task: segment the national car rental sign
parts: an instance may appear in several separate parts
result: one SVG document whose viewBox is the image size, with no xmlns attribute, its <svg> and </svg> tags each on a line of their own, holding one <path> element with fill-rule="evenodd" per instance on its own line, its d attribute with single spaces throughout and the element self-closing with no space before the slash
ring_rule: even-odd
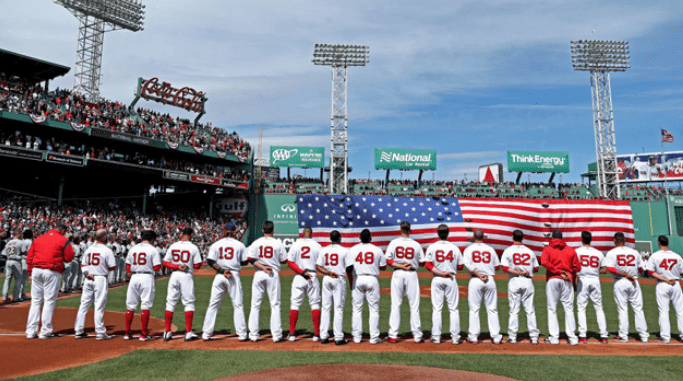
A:
<svg viewBox="0 0 683 381">
<path fill-rule="evenodd" d="M 436 170 L 436 149 L 412 149 L 390 148 L 375 148 L 375 169 L 387 169 L 410 170 Z"/>
</svg>

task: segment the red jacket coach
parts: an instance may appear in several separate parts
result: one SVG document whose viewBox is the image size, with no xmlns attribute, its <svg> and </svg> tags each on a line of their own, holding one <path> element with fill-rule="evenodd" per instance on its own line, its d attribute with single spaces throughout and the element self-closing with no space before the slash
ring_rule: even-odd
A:
<svg viewBox="0 0 683 381">
<path fill-rule="evenodd" d="M 26 330 L 26 337 L 31 340 L 38 335 L 38 328 L 41 318 L 41 306 L 44 302 L 42 313 L 42 327 L 38 338 L 47 339 L 57 336 L 53 332 L 52 319 L 55 305 L 59 290 L 61 274 L 64 270 L 64 262 L 71 262 L 74 258 L 73 249 L 69 241 L 64 235 L 66 231 L 66 225 L 60 224 L 47 233 L 37 238 L 32 244 L 28 252 L 27 261 L 28 272 L 32 278 L 31 308 L 29 312 Z"/>
</svg>

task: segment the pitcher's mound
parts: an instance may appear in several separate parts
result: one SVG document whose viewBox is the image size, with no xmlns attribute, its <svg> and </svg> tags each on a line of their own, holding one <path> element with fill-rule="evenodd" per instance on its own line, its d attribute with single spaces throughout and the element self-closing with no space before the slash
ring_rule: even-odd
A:
<svg viewBox="0 0 683 381">
<path fill-rule="evenodd" d="M 515 381 L 511 378 L 481 373 L 416 366 L 394 365 L 347 364 L 337 364 L 333 365 L 319 365 L 272 369 L 223 378 L 219 380 L 245 381 L 276 380 L 304 380 L 317 381 L 321 380 L 342 381 L 400 381 L 407 380 L 434 381 L 452 380 L 467 381 Z"/>
</svg>

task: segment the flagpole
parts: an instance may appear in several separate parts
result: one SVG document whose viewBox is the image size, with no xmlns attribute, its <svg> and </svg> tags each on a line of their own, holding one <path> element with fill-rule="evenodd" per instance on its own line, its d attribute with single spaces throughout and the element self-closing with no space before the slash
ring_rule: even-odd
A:
<svg viewBox="0 0 683 381">
<path fill-rule="evenodd" d="M 664 170 L 665 179 L 664 177 L 665 189 L 665 202 L 667 218 L 668 231 L 670 236 L 672 235 L 672 227 L 669 206 L 668 180 L 668 174 L 664 165 L 665 164 L 664 157 L 664 151 L 663 146 L 664 140 L 663 135 L 660 138 L 661 151 L 661 155 L 660 159 Z M 662 129 L 660 125 L 660 134 L 662 133 Z"/>
</svg>

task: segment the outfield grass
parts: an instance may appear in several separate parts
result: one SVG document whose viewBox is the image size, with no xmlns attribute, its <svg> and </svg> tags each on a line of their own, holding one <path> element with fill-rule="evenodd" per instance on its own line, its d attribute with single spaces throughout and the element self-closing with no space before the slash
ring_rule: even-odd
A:
<svg viewBox="0 0 683 381">
<path fill-rule="evenodd" d="M 21 379 L 30 380 L 56 380 L 90 381 L 99 379 L 116 380 L 211 380 L 221 377 L 268 369 L 317 364 L 396 364 L 454 369 L 494 374 L 527 381 L 563 380 L 601 381 L 640 380 L 650 381 L 655 377 L 662 380 L 680 379 L 683 365 L 679 357 L 573 356 L 551 356 L 468 354 L 397 353 L 298 352 L 278 351 L 197 351 L 168 350 L 139 350 L 123 356 L 93 364 Z"/>
<path fill-rule="evenodd" d="M 195 277 L 196 308 L 193 329 L 197 332 L 201 332 L 204 316 L 209 301 L 213 277 Z M 659 331 L 658 322 L 658 312 L 655 296 L 655 285 L 642 285 L 644 300 L 644 309 L 649 332 L 654 333 Z M 533 281 L 536 289 L 535 303 L 538 326 L 542 335 L 547 336 L 548 332 L 545 281 Z M 614 301 L 612 283 L 602 283 L 603 303 L 609 332 L 616 334 L 618 323 L 616 305 Z M 232 305 L 227 294 L 219 310 L 215 333 L 235 332 L 232 322 Z M 282 292 L 281 313 L 284 335 L 288 333 L 290 296 L 292 277 L 282 277 Z M 168 279 L 159 279 L 156 283 L 156 296 L 151 315 L 163 320 Z M 107 310 L 124 312 L 127 286 L 109 290 Z M 430 298 L 421 298 L 420 314 L 425 337 L 429 337 L 432 312 Z M 388 323 L 391 305 L 390 295 L 381 295 L 380 308 L 380 330 L 384 336 L 388 330 Z M 297 331 L 313 332 L 310 309 L 306 300 L 300 310 Z M 245 316 L 248 320 L 251 297 L 251 288 L 252 276 L 242 276 Z M 498 305 L 500 323 L 502 332 L 507 332 L 509 311 L 507 298 L 500 298 Z M 459 300 L 459 308 L 462 333 L 467 332 L 469 317 L 469 309 L 465 298 Z M 260 326 L 262 331 L 269 329 L 270 307 L 266 297 L 261 307 Z M 406 298 L 402 307 L 400 333 L 410 333 L 409 320 L 409 310 Z M 587 312 L 589 336 L 597 337 L 597 322 L 591 302 Z M 347 292 L 344 321 L 344 332 L 351 333 L 351 295 Z M 174 324 L 184 331 L 184 319 L 182 303 L 178 302 Z M 81 298 L 75 297 L 58 300 L 57 305 L 64 307 L 78 307 Z M 526 315 L 522 309 L 520 313 L 520 337 L 528 332 L 526 325 Z M 485 309 L 482 305 L 480 316 L 482 332 L 488 332 L 488 327 Z M 507 280 L 496 280 L 498 291 L 507 292 Z M 564 330 L 564 311 L 558 303 L 558 313 L 561 330 Z M 447 308 L 443 308 L 443 327 L 447 329 L 449 318 Z M 379 278 L 381 288 L 390 288 L 390 278 Z M 368 311 L 366 306 L 364 310 L 364 332 L 368 331 L 367 323 Z M 632 312 L 630 312 L 631 332 L 636 338 Z M 432 279 L 420 279 L 420 285 L 429 285 Z M 467 286 L 467 280 L 458 280 L 460 286 Z M 675 330 L 675 316 L 672 309 L 671 320 Z"/>
</svg>

